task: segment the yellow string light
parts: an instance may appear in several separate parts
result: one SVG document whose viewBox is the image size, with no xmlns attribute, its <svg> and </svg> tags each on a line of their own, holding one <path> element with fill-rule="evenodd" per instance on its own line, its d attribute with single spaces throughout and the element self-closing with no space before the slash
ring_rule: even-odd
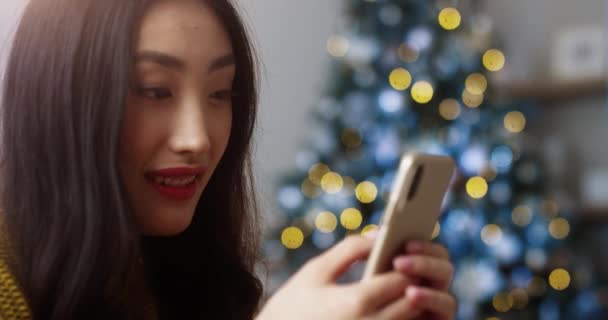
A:
<svg viewBox="0 0 608 320">
<path fill-rule="evenodd" d="M 482 60 L 484 67 L 490 71 L 496 72 L 500 70 L 504 67 L 505 63 L 505 57 L 502 51 L 495 49 L 488 49 L 484 54 Z"/>
<path fill-rule="evenodd" d="M 556 218 L 551 220 L 549 224 L 549 233 L 556 239 L 564 239 L 569 235 L 570 231 L 570 225 L 568 221 L 566 219 L 562 218 Z"/>
<path fill-rule="evenodd" d="M 514 300 L 513 302 L 513 297 L 509 294 L 511 293 L 504 292 L 500 292 L 493 297 L 492 303 L 495 309 L 500 312 L 506 312 L 510 310 L 513 306 Z"/>
<path fill-rule="evenodd" d="M 319 163 L 312 166 L 309 170 L 308 174 L 309 178 L 314 184 L 319 186 L 321 185 L 321 181 L 323 176 L 330 171 L 329 167 L 323 163 Z"/>
<path fill-rule="evenodd" d="M 355 190 L 356 197 L 360 202 L 365 203 L 370 203 L 374 201 L 376 199 L 378 192 L 377 188 L 374 183 L 373 183 L 369 181 L 364 181 L 357 185 L 356 189 Z"/>
<path fill-rule="evenodd" d="M 461 15 L 458 10 L 454 8 L 449 7 L 441 10 L 438 16 L 438 22 L 444 29 L 449 30 L 453 30 L 459 27 L 461 22 Z"/>
<path fill-rule="evenodd" d="M 361 234 L 362 235 L 366 235 L 368 232 L 379 229 L 378 228 L 378 226 L 374 224 L 368 224 L 362 229 Z"/>
<path fill-rule="evenodd" d="M 329 172 L 324 175 L 323 176 L 321 182 L 321 186 L 324 191 L 330 194 L 334 194 L 339 192 L 342 189 L 343 185 L 343 181 L 342 176 L 335 172 Z"/>
<path fill-rule="evenodd" d="M 342 226 L 347 229 L 350 230 L 354 230 L 360 227 L 361 224 L 363 219 L 361 212 L 358 209 L 354 208 L 348 208 L 344 210 L 340 216 L 340 221 Z"/>
<path fill-rule="evenodd" d="M 302 231 L 296 227 L 288 227 L 283 230 L 281 235 L 281 239 L 282 243 L 286 248 L 291 249 L 297 249 L 302 245 L 304 236 Z"/>
<path fill-rule="evenodd" d="M 476 108 L 480 106 L 483 103 L 484 99 L 484 94 L 482 94 L 476 95 L 472 93 L 465 89 L 462 94 L 462 100 L 465 105 L 470 108 Z"/>
<path fill-rule="evenodd" d="M 473 73 L 468 76 L 465 81 L 465 86 L 467 91 L 468 91 L 474 95 L 479 95 L 483 94 L 486 90 L 488 85 L 486 77 L 483 74 L 479 73 Z"/>
<path fill-rule="evenodd" d="M 337 224 L 337 219 L 335 215 L 331 212 L 327 211 L 321 211 L 317 216 L 315 220 L 315 225 L 318 230 L 322 232 L 327 233 L 333 232 L 336 228 Z"/>
<path fill-rule="evenodd" d="M 570 283 L 571 279 L 569 272 L 567 270 L 560 268 L 559 268 L 552 271 L 549 276 L 549 283 L 553 289 L 561 291 L 567 289 Z"/>
<path fill-rule="evenodd" d="M 460 105 L 456 99 L 453 99 L 449 98 L 451 99 L 446 99 L 441 102 L 439 106 L 439 112 L 442 118 L 446 119 L 447 120 L 453 120 L 459 117 L 460 113 L 461 113 L 460 106 Z"/>
<path fill-rule="evenodd" d="M 410 85 L 412 81 L 412 77 L 409 71 L 403 68 L 396 68 L 390 73 L 389 78 L 389 82 L 392 87 L 396 90 L 402 91 L 407 89 Z"/>
<path fill-rule="evenodd" d="M 526 123 L 526 119 L 523 113 L 522 113 L 518 111 L 514 111 L 507 113 L 507 114 L 504 118 L 504 126 L 509 132 L 514 133 L 518 133 L 524 130 Z"/>
<path fill-rule="evenodd" d="M 425 81 L 417 81 L 413 86 L 411 90 L 411 95 L 414 100 L 415 101 L 421 104 L 425 104 L 431 101 L 433 97 L 434 91 L 433 87 L 429 82 Z"/>
<path fill-rule="evenodd" d="M 477 176 L 469 179 L 466 184 L 466 188 L 467 192 L 472 198 L 479 199 L 484 197 L 487 193 L 488 189 L 488 185 L 485 179 L 481 177 Z"/>
</svg>

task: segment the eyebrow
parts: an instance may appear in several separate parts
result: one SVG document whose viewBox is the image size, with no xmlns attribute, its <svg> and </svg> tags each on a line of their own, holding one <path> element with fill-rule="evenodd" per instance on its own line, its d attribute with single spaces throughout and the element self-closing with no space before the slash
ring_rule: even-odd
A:
<svg viewBox="0 0 608 320">
<path fill-rule="evenodd" d="M 185 69 L 186 63 L 182 60 L 174 56 L 166 54 L 161 52 L 148 50 L 144 50 L 137 53 L 136 58 L 136 62 L 143 62 L 147 61 L 155 63 L 165 67 L 174 69 L 181 70 Z M 207 71 L 210 73 L 221 69 L 230 66 L 235 65 L 235 57 L 231 52 L 230 54 L 226 54 L 215 59 L 210 63 Z"/>
</svg>

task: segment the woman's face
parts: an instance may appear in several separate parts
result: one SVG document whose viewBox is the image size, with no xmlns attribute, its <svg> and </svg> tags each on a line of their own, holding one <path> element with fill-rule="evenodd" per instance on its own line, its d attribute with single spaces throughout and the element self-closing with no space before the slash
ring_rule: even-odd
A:
<svg viewBox="0 0 608 320">
<path fill-rule="evenodd" d="M 191 222 L 199 198 L 227 147 L 232 125 L 232 85 L 235 74 L 235 64 L 229 36 L 218 18 L 202 1 L 190 0 L 161 0 L 152 5 L 144 16 L 135 49 L 136 63 L 121 130 L 120 151 L 120 174 L 128 195 L 129 204 L 142 233 L 148 235 L 175 235 L 186 229 Z"/>
</svg>

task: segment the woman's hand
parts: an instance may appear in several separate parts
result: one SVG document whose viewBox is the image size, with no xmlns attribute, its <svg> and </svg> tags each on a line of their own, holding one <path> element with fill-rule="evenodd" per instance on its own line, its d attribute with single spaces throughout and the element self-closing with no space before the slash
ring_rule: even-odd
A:
<svg viewBox="0 0 608 320">
<path fill-rule="evenodd" d="M 397 256 L 393 261 L 393 265 L 395 269 L 401 272 L 408 277 L 413 284 L 406 289 L 406 297 L 410 297 L 413 308 L 426 311 L 419 319 L 454 319 L 456 308 L 456 301 L 448 292 L 452 279 L 454 271 L 454 266 L 450 263 L 448 251 L 443 246 L 427 241 L 411 241 L 404 247 L 405 255 Z"/>
<path fill-rule="evenodd" d="M 414 291 L 408 288 L 412 283 L 406 271 L 395 270 L 371 277 L 368 281 L 345 284 L 336 284 L 336 280 L 356 261 L 367 258 L 373 245 L 373 239 L 357 235 L 349 236 L 320 255 L 311 259 L 282 286 L 268 301 L 255 320 L 313 319 L 318 320 L 348 320 L 365 319 L 400 320 L 415 319 L 427 310 L 434 313 L 435 307 L 430 305 L 438 300 L 441 306 L 450 307 L 443 300 L 453 301 L 448 296 L 444 296 L 442 291 L 428 288 L 414 287 Z M 412 272 L 416 277 L 427 278 L 419 272 Z M 439 280 L 443 286 L 448 286 L 443 276 Z M 417 254 L 424 255 L 426 251 L 417 251 Z M 420 259 L 415 259 L 417 265 Z"/>
</svg>

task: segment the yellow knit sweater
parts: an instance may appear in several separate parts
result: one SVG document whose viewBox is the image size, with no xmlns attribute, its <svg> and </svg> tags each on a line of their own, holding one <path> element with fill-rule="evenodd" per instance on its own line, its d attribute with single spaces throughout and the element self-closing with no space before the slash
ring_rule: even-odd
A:
<svg viewBox="0 0 608 320">
<path fill-rule="evenodd" d="M 8 254 L 7 242 L 4 234 L 0 234 L 0 320 L 15 320 L 32 319 L 26 300 L 9 269 L 7 262 Z"/>
</svg>

